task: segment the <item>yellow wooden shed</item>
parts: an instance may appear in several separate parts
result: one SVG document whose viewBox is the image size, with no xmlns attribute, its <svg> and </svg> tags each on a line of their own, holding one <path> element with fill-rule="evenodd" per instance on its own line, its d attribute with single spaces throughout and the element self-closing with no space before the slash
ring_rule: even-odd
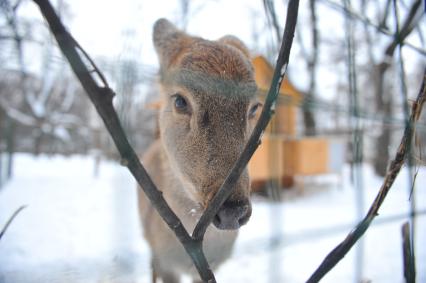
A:
<svg viewBox="0 0 426 283">
<path fill-rule="evenodd" d="M 292 186 L 296 175 L 311 175 L 325 173 L 329 172 L 329 143 L 327 139 L 316 137 L 300 137 L 297 133 L 297 117 L 298 109 L 303 99 L 303 94 L 294 87 L 286 76 L 281 86 L 280 91 L 275 110 L 275 114 L 272 118 L 263 138 L 260 146 L 253 156 L 249 164 L 249 171 L 253 184 L 257 184 L 272 180 L 278 181 L 281 186 L 286 187 Z M 261 100 L 263 100 L 270 86 L 273 75 L 273 68 L 264 57 L 258 56 L 252 60 L 255 71 L 255 79 L 260 91 Z"/>
<path fill-rule="evenodd" d="M 280 94 L 276 106 L 275 113 L 268 127 L 267 131 L 270 133 L 281 134 L 289 136 L 296 136 L 296 125 L 297 107 L 301 103 L 303 96 L 289 81 L 286 76 L 280 87 Z M 272 67 L 263 56 L 257 56 L 252 61 L 255 71 L 255 80 L 260 92 L 261 100 L 264 100 L 269 89 L 272 79 L 274 71 Z"/>
</svg>

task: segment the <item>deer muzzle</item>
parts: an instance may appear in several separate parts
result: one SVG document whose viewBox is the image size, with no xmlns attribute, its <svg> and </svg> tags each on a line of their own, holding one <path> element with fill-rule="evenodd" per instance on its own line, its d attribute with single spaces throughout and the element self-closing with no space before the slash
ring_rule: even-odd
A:
<svg viewBox="0 0 426 283">
<path fill-rule="evenodd" d="M 213 224 L 219 229 L 224 230 L 234 230 L 239 228 L 243 225 L 247 223 L 251 215 L 252 211 L 251 204 L 248 198 L 241 200 L 229 200 L 225 201 L 213 220 Z"/>
</svg>

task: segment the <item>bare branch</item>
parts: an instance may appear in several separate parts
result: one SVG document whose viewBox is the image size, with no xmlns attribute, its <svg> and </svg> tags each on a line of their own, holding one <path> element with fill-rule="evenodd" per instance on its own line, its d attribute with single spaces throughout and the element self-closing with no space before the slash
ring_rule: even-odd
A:
<svg viewBox="0 0 426 283">
<path fill-rule="evenodd" d="M 391 0 L 387 0 L 385 6 L 385 12 L 384 10 L 382 21 L 381 19 L 379 27 L 385 29 L 387 29 L 387 22 L 390 8 L 391 4 Z"/>
<path fill-rule="evenodd" d="M 397 46 L 404 43 L 404 41 L 408 36 L 414 28 L 419 21 L 421 17 L 422 16 L 416 16 L 419 12 L 421 9 L 421 5 L 422 1 L 420 0 L 416 0 L 412 5 L 410 9 L 409 13 L 406 18 L 399 31 L 397 29 L 394 35 L 394 40 L 388 46 L 386 50 L 385 55 L 390 56 L 390 58 L 393 54 Z"/>
<path fill-rule="evenodd" d="M 92 67 L 93 67 L 94 71 L 99 77 L 104 85 L 105 88 L 109 88 L 108 82 L 107 81 L 104 76 L 95 63 L 88 54 L 80 45 L 77 41 L 73 39 L 74 41 L 75 46 L 82 52 L 84 56 L 89 62 Z"/>
<path fill-rule="evenodd" d="M 131 172 L 157 211 L 182 244 L 194 263 L 200 275 L 201 279 L 207 282 L 216 282 L 205 256 L 202 247 L 204 233 L 222 204 L 231 192 L 235 184 L 260 142 L 260 137 L 273 114 L 276 99 L 278 95 L 281 83 L 286 72 L 297 18 L 299 0 L 291 0 L 288 7 L 286 27 L 271 87 L 268 94 L 263 111 L 248 143 L 221 188 L 205 211 L 195 229 L 192 238 L 188 233 L 179 219 L 167 204 L 161 193 L 156 187 L 130 145 L 125 135 L 112 103 L 114 92 L 109 88 L 107 82 L 103 81 L 105 87 L 99 87 L 77 51 L 80 50 L 102 80 L 103 76 L 88 55 L 67 31 L 56 14 L 52 6 L 48 0 L 33 0 L 39 7 L 59 45 L 60 49 L 68 60 L 72 68 L 104 122 L 122 158 L 122 162 Z"/>
<path fill-rule="evenodd" d="M 420 20 L 418 15 L 421 9 L 421 0 L 415 0 L 411 7 L 407 16 L 400 27 L 398 21 L 398 17 L 395 18 L 396 24 L 396 29 L 394 33 L 392 41 L 389 43 L 384 51 L 382 62 L 377 65 L 376 70 L 376 86 L 374 91 L 376 111 L 379 112 L 383 112 L 389 116 L 392 112 L 392 96 L 387 96 L 387 100 L 386 102 L 385 89 L 385 76 L 391 66 L 391 60 L 394 56 L 396 49 L 399 45 L 403 45 L 405 40 L 411 32 L 416 24 Z M 384 176 L 386 172 L 386 166 L 390 157 L 389 151 L 388 147 L 382 147 L 383 143 L 387 143 L 391 139 L 391 134 L 388 129 L 384 129 L 376 141 L 376 146 L 377 150 L 374 165 L 376 171 L 379 175 Z"/>
<path fill-rule="evenodd" d="M 290 52 L 294 35 L 298 12 L 299 0 L 293 0 L 288 3 L 287 16 L 283 38 L 272 81 L 262 112 L 250 138 L 243 151 L 219 190 L 201 217 L 194 230 L 192 237 L 196 239 L 202 239 L 207 228 L 223 203 L 227 199 L 231 193 L 233 188 L 242 172 L 255 151 L 260 144 L 260 139 L 274 112 L 276 100 L 278 96 L 280 87 L 288 66 Z"/>
<path fill-rule="evenodd" d="M 419 21 L 420 17 L 414 17 L 415 13 L 420 13 L 421 0 L 416 0 L 413 4 L 410 11 L 409 15 L 406 19 L 406 23 L 412 23 L 406 26 L 406 29 L 402 28 L 398 43 L 402 43 L 406 46 L 419 53 L 419 54 L 426 55 L 426 50 L 416 46 L 408 42 L 404 42 L 406 36 L 404 36 L 407 31 L 411 32 L 417 22 Z M 336 2 L 329 0 L 322 0 L 322 2 L 328 5 L 333 8 L 342 12 L 347 16 L 353 17 L 353 19 L 360 21 L 366 25 L 373 27 L 377 31 L 383 34 L 394 37 L 396 35 L 389 30 L 375 24 L 369 19 L 363 15 L 359 14 L 352 10 L 344 7 Z M 402 25 L 405 26 L 405 24 Z"/>
<path fill-rule="evenodd" d="M 23 112 L 13 107 L 9 106 L 6 100 L 2 97 L 0 97 L 0 109 L 3 109 L 4 113 L 10 118 L 22 124 L 23 125 L 29 126 L 33 126 L 37 123 L 36 119 L 33 118 L 35 117 L 30 116 Z"/>
<path fill-rule="evenodd" d="M 411 109 L 411 113 L 409 121 L 406 126 L 402 139 L 397 151 L 396 155 L 389 168 L 383 183 L 365 218 L 359 223 L 353 231 L 349 233 L 345 239 L 331 251 L 312 275 L 307 282 L 317 282 L 327 274 L 349 251 L 352 247 L 363 235 L 369 227 L 373 220 L 378 215 L 378 211 L 392 186 L 401 168 L 404 163 L 414 135 L 416 122 L 420 117 L 423 105 L 426 99 L 426 68 L 423 77 L 423 81 L 418 95 Z"/>
<path fill-rule="evenodd" d="M 214 280 L 214 276 L 209 267 L 203 253 L 198 253 L 201 246 L 197 249 L 188 233 L 179 219 L 167 204 L 161 193 L 157 188 L 142 165 L 133 149 L 130 145 L 126 137 L 112 103 L 114 93 L 110 88 L 98 86 L 77 51 L 83 49 L 76 44 L 76 40 L 71 36 L 65 28 L 48 0 L 33 0 L 39 7 L 57 41 L 60 48 L 64 55 L 68 60 L 72 68 L 105 124 L 122 158 L 122 162 L 131 172 L 153 205 L 164 220 L 177 237 L 193 260 L 202 279 L 206 281 Z M 98 69 L 93 66 L 94 70 Z"/>
</svg>

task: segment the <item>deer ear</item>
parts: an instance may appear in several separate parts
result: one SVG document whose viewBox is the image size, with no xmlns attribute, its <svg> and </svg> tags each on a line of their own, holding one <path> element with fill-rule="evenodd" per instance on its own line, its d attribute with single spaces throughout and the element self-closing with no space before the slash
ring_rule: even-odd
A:
<svg viewBox="0 0 426 283">
<path fill-rule="evenodd" d="M 153 43 L 159 59 L 161 68 L 167 70 L 174 61 L 183 50 L 186 40 L 187 42 L 189 37 L 184 33 L 176 28 L 171 22 L 163 18 L 156 21 L 153 28 Z"/>
<path fill-rule="evenodd" d="M 218 40 L 217 41 L 224 44 L 231 46 L 239 50 L 248 58 L 250 58 L 250 53 L 248 49 L 242 41 L 236 37 L 231 35 L 227 35 L 223 37 L 222 37 Z"/>
</svg>

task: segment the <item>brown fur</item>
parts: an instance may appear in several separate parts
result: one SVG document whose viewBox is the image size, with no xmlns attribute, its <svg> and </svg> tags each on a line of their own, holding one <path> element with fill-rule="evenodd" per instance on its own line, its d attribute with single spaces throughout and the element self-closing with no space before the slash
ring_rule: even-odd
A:
<svg viewBox="0 0 426 283">
<path fill-rule="evenodd" d="M 243 43 L 233 36 L 227 36 L 217 41 L 210 41 L 188 35 L 178 30 L 167 20 L 159 19 L 154 26 L 153 40 L 160 62 L 160 79 L 162 106 L 159 117 L 160 139 L 154 142 L 142 160 L 154 182 L 162 192 L 169 205 L 182 221 L 187 231 L 192 232 L 200 216 L 224 180 L 243 148 L 251 132 L 254 121 L 248 117 L 248 111 L 255 101 L 256 89 L 248 52 Z M 141 219 L 143 223 L 145 236 L 151 247 L 154 271 L 166 283 L 179 281 L 179 274 L 184 273 L 191 275 L 195 279 L 200 279 L 191 261 L 174 235 L 150 204 L 143 193 L 139 193 L 139 202 Z M 212 268 L 216 268 L 230 255 L 237 233 L 236 227 L 218 229 L 211 224 L 205 235 L 204 247 L 207 258 Z M 249 200 L 250 185 L 247 170 L 245 170 L 239 180 L 223 211 L 232 211 L 243 224 L 247 221 L 251 211 Z M 186 100 L 188 113 L 180 113 L 176 110 L 175 101 L 177 92 Z M 242 210 L 244 218 L 237 213 Z"/>
</svg>

